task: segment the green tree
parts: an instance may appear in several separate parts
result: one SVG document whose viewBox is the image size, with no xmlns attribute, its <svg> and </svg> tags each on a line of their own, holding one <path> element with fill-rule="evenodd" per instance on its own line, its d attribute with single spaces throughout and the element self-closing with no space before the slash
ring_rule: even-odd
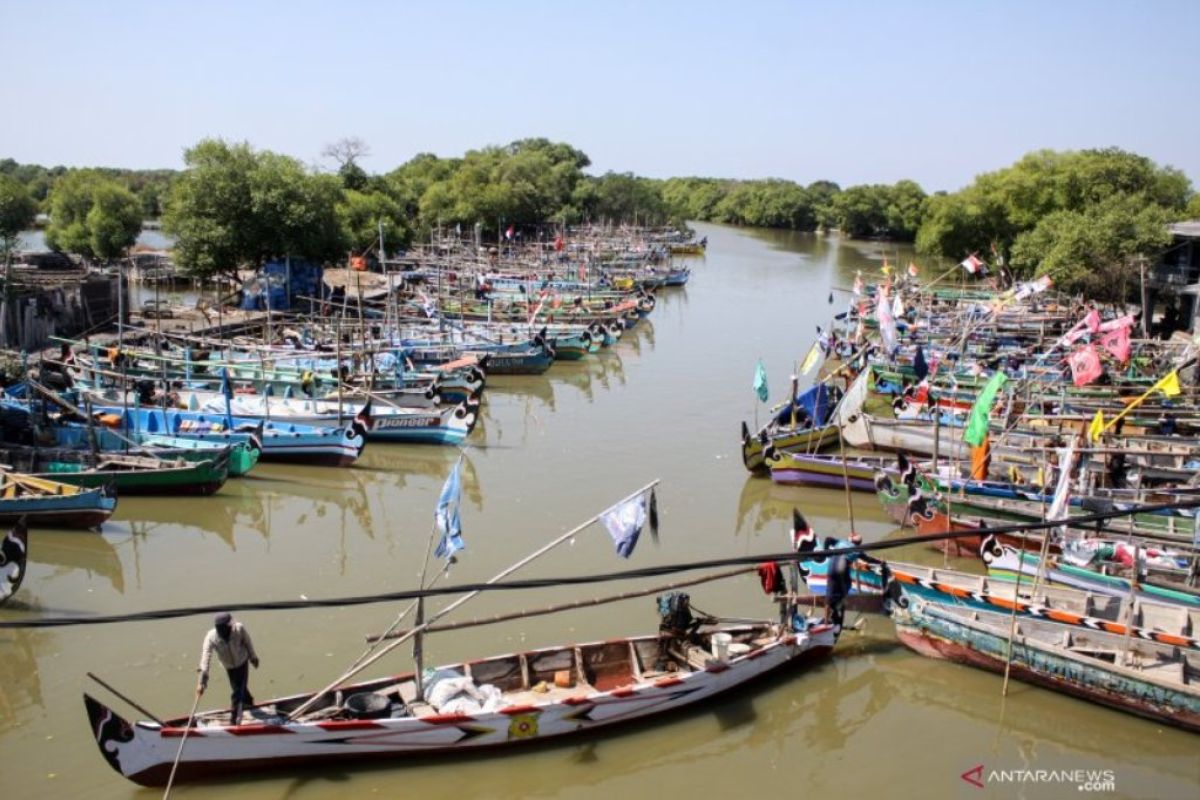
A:
<svg viewBox="0 0 1200 800">
<path fill-rule="evenodd" d="M 134 194 L 117 181 L 92 170 L 76 170 L 65 175 L 56 182 L 48 198 L 51 222 L 46 231 L 46 243 L 55 250 L 73 252 L 91 259 L 109 261 L 123 255 L 136 240 L 142 225 L 142 206 Z"/>
<path fill-rule="evenodd" d="M 903 241 L 914 241 L 925 211 L 926 194 L 916 182 L 909 180 L 901 180 L 892 186 L 885 192 L 886 202 L 884 209 L 885 231 L 890 238 Z"/>
<path fill-rule="evenodd" d="M 575 209 L 572 203 L 575 188 L 583 177 L 582 168 L 590 163 L 586 155 L 572 147 L 544 139 L 525 139 L 500 147 L 491 147 L 470 151 L 449 166 L 426 158 L 416 165 L 408 165 L 388 178 L 416 188 L 420 168 L 433 173 L 420 194 L 419 215 L 423 227 L 460 222 L 464 224 L 482 223 L 485 229 L 495 230 L 498 225 L 530 225 L 561 218 Z"/>
<path fill-rule="evenodd" d="M 1192 195 L 1182 215 L 1184 219 L 1191 220 L 1196 220 L 1200 219 L 1200 193 Z"/>
<path fill-rule="evenodd" d="M 27 189 L 17 179 L 5 174 L 0 174 L 0 254 L 6 263 L 17 246 L 19 234 L 33 223 L 36 213 L 36 203 Z"/>
<path fill-rule="evenodd" d="M 346 235 L 338 206 L 344 196 L 338 176 L 310 174 L 296 159 L 266 151 L 256 151 L 247 143 L 230 144 L 221 140 L 205 139 L 185 152 L 186 171 L 173 183 L 163 221 L 165 229 L 176 237 L 175 260 L 192 274 L 202 277 L 233 272 L 242 264 L 257 264 L 269 257 L 292 256 L 319 261 L 339 259 L 346 249 Z"/>
<path fill-rule="evenodd" d="M 841 189 L 837 183 L 826 180 L 819 180 L 809 184 L 806 188 L 813 210 L 817 225 L 824 228 L 836 227 L 836 220 L 833 208 L 833 202 L 836 195 L 840 193 Z"/>
<path fill-rule="evenodd" d="M 1034 228 L 1019 235 L 1012 247 L 1011 266 L 1018 275 L 1050 275 L 1057 285 L 1084 292 L 1092 297 L 1116 301 L 1126 299 L 1130 287 L 1138 277 L 1138 258 L 1159 250 L 1170 242 L 1167 226 L 1172 216 L 1168 210 L 1140 194 L 1114 194 L 1078 210 L 1064 209 L 1054 211 L 1042 218 Z"/>
<path fill-rule="evenodd" d="M 671 214 L 663 196 L 659 183 L 650 179 L 637 177 L 631 173 L 619 173 L 609 172 L 601 176 L 586 178 L 576 184 L 572 197 L 572 207 L 584 219 L 595 221 L 632 222 L 636 219 L 640 224 L 659 225 L 665 223 Z"/>
<path fill-rule="evenodd" d="M 1179 170 L 1155 165 L 1150 159 L 1114 148 L 1066 152 L 1043 150 L 1030 153 L 1009 167 L 979 176 L 971 185 L 957 193 L 929 198 L 916 242 L 919 250 L 958 259 L 970 252 L 987 252 L 994 247 L 1020 278 L 1049 272 L 1061 288 L 1110 295 L 1129 279 L 1124 271 L 1135 256 L 1154 254 L 1166 232 L 1154 227 L 1161 220 L 1183 216 L 1192 187 Z"/>
<path fill-rule="evenodd" d="M 350 248 L 362 250 L 377 242 L 379 235 L 379 223 L 383 222 L 385 243 L 389 251 L 397 247 L 407 246 L 411 241 L 413 233 L 401 204 L 384 192 L 378 191 L 363 192 L 347 190 L 337 208 Z"/>
</svg>

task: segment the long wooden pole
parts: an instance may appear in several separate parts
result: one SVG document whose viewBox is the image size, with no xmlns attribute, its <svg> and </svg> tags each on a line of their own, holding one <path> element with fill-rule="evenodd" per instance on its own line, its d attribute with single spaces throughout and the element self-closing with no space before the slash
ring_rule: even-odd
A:
<svg viewBox="0 0 1200 800">
<path fill-rule="evenodd" d="M 91 672 L 86 672 L 86 676 L 147 717 L 161 726 L 166 725 L 161 719 L 134 701 L 117 690 L 98 676 Z"/>
<path fill-rule="evenodd" d="M 197 690 L 191 711 L 189 713 L 188 720 L 170 772 L 168 781 L 164 789 L 163 800 L 168 800 L 183 751 L 185 745 L 188 738 L 199 702 L 202 695 L 201 691 Z"/>
<path fill-rule="evenodd" d="M 1017 607 L 1024 561 L 1026 535 L 1023 530 L 1021 537 L 1021 545 L 1018 555 L 1018 567 L 1015 581 L 1013 587 L 1014 593 L 1007 647 L 1004 677 L 1002 688 L 1002 697 L 1006 697 L 1009 683 L 1016 626 Z"/>
<path fill-rule="evenodd" d="M 431 616 L 426 622 L 412 629 L 372 656 L 346 672 L 313 696 L 289 715 L 288 720 L 295 719 L 313 706 L 321 696 L 338 688 L 341 684 L 377 661 L 405 642 L 426 630 L 435 622 L 481 594 L 483 590 L 474 590 L 462 596 Z M 660 479 L 656 479 L 648 484 L 623 498 L 524 558 L 507 567 L 484 583 L 494 584 L 527 565 L 564 542 L 568 541 L 600 518 L 608 509 L 626 502 L 643 494 L 660 483 Z"/>
<path fill-rule="evenodd" d="M 431 625 L 426 629 L 426 633 L 443 632 L 500 623 L 513 620 L 546 615 L 572 610 L 608 604 L 729 578 L 756 571 L 754 567 L 744 567 L 723 572 L 705 575 L 692 579 L 665 584 L 647 589 L 622 593 L 513 612 L 440 625 Z M 366 637 L 369 642 L 398 638 L 406 632 L 387 632 Z"/>
</svg>

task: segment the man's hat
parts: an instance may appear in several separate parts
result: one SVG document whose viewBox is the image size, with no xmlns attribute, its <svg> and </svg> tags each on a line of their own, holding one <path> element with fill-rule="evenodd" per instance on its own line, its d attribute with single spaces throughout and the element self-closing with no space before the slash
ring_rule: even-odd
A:
<svg viewBox="0 0 1200 800">
<path fill-rule="evenodd" d="M 219 627 L 222 626 L 229 626 L 232 621 L 232 615 L 228 612 L 221 612 L 214 617 L 214 625 Z"/>
</svg>

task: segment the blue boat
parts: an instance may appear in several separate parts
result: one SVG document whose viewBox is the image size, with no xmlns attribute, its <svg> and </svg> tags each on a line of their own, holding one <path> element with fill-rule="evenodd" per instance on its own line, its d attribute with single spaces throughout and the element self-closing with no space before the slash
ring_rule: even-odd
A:
<svg viewBox="0 0 1200 800">
<path fill-rule="evenodd" d="M 246 442 L 261 449 L 261 461 L 348 466 L 358 459 L 366 443 L 366 427 L 362 420 L 352 420 L 341 428 L 289 422 L 269 421 L 223 414 L 169 409 L 99 407 L 94 409 L 106 423 L 123 432 L 165 433 L 174 436 L 226 443 Z"/>
</svg>

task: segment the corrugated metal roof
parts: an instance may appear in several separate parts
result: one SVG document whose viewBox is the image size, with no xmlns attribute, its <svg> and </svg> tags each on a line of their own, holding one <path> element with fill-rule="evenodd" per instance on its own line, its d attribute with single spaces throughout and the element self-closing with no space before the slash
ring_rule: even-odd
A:
<svg viewBox="0 0 1200 800">
<path fill-rule="evenodd" d="M 1174 223 L 1169 226 L 1169 231 L 1172 235 L 1190 238 L 1200 238 L 1200 220 L 1191 220 Z"/>
</svg>

